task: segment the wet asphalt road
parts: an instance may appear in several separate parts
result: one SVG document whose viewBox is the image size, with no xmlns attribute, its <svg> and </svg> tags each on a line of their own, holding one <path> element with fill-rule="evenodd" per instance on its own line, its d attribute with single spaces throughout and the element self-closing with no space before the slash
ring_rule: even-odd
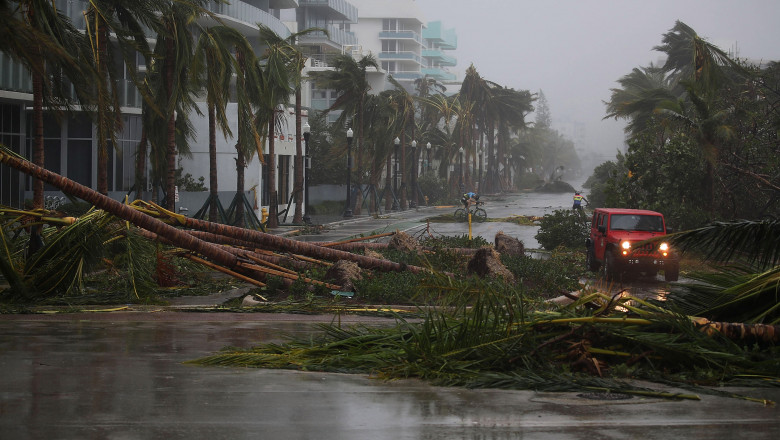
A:
<svg viewBox="0 0 780 440">
<path fill-rule="evenodd" d="M 367 376 L 295 371 L 191 366 L 181 362 L 214 353 L 226 346 L 246 347 L 263 342 L 278 342 L 283 334 L 306 335 L 316 331 L 312 323 L 283 321 L 221 321 L 218 313 L 209 321 L 147 320 L 152 314 L 144 313 L 133 319 L 77 319 L 63 314 L 41 320 L 33 316 L 0 321 L 0 439 L 321 439 L 325 440 L 402 439 L 658 439 L 681 438 L 704 439 L 776 439 L 780 434 L 780 409 L 747 401 L 702 395 L 700 401 L 679 401 L 637 397 L 624 400 L 594 400 L 575 393 L 550 393 L 504 390 L 473 390 L 431 386 L 415 380 L 381 381 Z M 780 389 L 733 389 L 759 398 L 780 399 Z M 680 392 L 684 391 L 653 386 L 658 391 Z"/>
<path fill-rule="evenodd" d="M 264 342 L 279 342 L 286 334 L 306 336 L 317 332 L 315 321 L 332 322 L 334 317 L 318 316 L 171 312 L 151 307 L 138 312 L 32 315 L 0 315 L 0 439 L 432 439 L 608 439 L 729 438 L 780 439 L 780 408 L 703 394 L 700 401 L 675 401 L 636 397 L 617 401 L 592 400 L 573 393 L 539 393 L 531 391 L 479 390 L 435 387 L 412 380 L 385 382 L 364 376 L 291 371 L 198 367 L 181 362 L 214 353 L 226 346 L 248 347 Z M 330 225 L 325 233 L 299 239 L 329 241 L 397 229 L 416 234 L 428 226 L 421 219 L 443 212 L 432 207 L 367 220 L 359 218 Z M 539 215 L 568 206 L 570 195 L 519 194 L 485 201 L 489 216 Z M 534 248 L 536 228 L 505 223 L 476 224 L 473 232 L 491 242 L 498 229 L 522 238 L 528 248 Z M 780 389 L 734 389 L 748 395 L 780 401 Z M 431 224 L 434 233 L 460 235 L 467 232 L 462 224 Z M 662 281 L 654 279 L 636 281 L 650 289 L 663 287 Z M 227 299 L 230 293 L 192 301 L 190 305 Z M 372 317 L 370 325 L 392 325 L 392 321 Z M 347 324 L 363 318 L 344 318 Z M 682 391 L 654 387 L 660 391 Z"/>
</svg>

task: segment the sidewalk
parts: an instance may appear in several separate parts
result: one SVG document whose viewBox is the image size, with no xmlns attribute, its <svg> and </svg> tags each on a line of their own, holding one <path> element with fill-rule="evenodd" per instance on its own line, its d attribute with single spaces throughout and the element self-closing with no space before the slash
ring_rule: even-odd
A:
<svg viewBox="0 0 780 440">
<path fill-rule="evenodd" d="M 443 212 L 449 212 L 450 207 L 423 206 L 418 208 L 413 208 L 401 211 L 392 211 L 374 216 L 366 214 L 357 215 L 350 218 L 331 215 L 315 215 L 311 217 L 312 225 L 319 225 L 323 226 L 322 230 L 315 233 L 312 227 L 293 225 L 282 225 L 267 232 L 300 241 L 338 241 L 360 236 L 364 236 L 396 231 L 407 231 L 425 226 L 424 219 L 438 215 Z"/>
</svg>

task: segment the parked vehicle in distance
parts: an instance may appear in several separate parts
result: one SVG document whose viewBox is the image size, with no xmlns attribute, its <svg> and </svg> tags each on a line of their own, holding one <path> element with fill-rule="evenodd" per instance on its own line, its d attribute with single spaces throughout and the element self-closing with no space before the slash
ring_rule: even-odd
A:
<svg viewBox="0 0 780 440">
<path fill-rule="evenodd" d="M 658 241 L 637 245 L 639 243 L 652 238 L 665 235 L 669 232 L 666 226 L 663 214 L 653 211 L 632 209 L 598 208 L 593 211 L 589 236 L 586 240 L 586 264 L 588 270 L 595 272 L 600 269 L 607 280 L 619 279 L 623 274 L 633 274 L 644 273 L 649 276 L 655 276 L 662 269 L 666 281 L 677 281 L 679 274 L 679 257 L 670 247 L 667 242 Z"/>
</svg>

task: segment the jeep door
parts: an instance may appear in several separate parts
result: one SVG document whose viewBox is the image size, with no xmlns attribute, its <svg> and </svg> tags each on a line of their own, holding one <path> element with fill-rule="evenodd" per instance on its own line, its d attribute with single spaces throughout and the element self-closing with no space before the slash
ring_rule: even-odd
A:
<svg viewBox="0 0 780 440">
<path fill-rule="evenodd" d="M 596 260 L 603 261 L 604 257 L 604 252 L 606 245 L 606 230 L 608 214 L 601 212 L 595 212 L 592 224 L 591 238 L 593 236 L 594 254 Z"/>
</svg>

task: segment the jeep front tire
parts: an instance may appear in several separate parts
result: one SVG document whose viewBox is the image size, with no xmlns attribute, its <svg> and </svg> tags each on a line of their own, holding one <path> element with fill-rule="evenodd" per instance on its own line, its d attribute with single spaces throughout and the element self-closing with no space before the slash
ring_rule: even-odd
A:
<svg viewBox="0 0 780 440">
<path fill-rule="evenodd" d="M 670 282 L 678 281 L 679 275 L 679 263 L 674 263 L 664 268 L 664 277 L 665 281 Z"/>
<path fill-rule="evenodd" d="M 593 272 L 597 272 L 600 267 L 600 263 L 596 260 L 595 256 L 595 252 L 592 247 L 588 247 L 586 254 L 586 267 L 589 271 Z"/>
<path fill-rule="evenodd" d="M 612 250 L 610 250 L 605 252 L 603 267 L 603 271 L 604 279 L 608 281 L 612 281 L 617 280 L 619 276 L 619 272 L 616 266 L 616 258 Z"/>
</svg>

